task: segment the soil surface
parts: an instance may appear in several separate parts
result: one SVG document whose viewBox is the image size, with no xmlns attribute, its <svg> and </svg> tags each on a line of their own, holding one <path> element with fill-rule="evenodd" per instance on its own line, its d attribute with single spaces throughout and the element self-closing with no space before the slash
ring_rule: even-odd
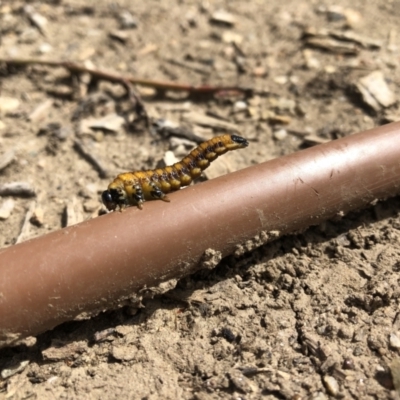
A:
<svg viewBox="0 0 400 400">
<path fill-rule="evenodd" d="M 101 207 L 100 194 L 118 172 L 151 168 L 174 155 L 179 159 L 195 146 L 197 138 L 208 139 L 234 125 L 240 134 L 252 141 L 248 149 L 223 155 L 205 174 L 206 179 L 398 119 L 399 69 L 399 3 L 395 1 L 351 1 L 336 0 L 334 6 L 322 1 L 177 1 L 98 1 L 61 0 L 57 1 L 0 1 L 0 58 L 32 60 L 26 67 L 0 64 L 0 183 L 25 182 L 18 195 L 0 197 L 0 248 L 97 216 Z M 15 347 L 0 350 L 0 398 L 187 399 L 380 399 L 395 398 L 400 379 L 400 319 L 399 315 L 400 227 L 400 198 L 394 198 L 296 235 L 284 237 L 243 255 L 224 259 L 216 268 L 182 279 L 175 288 L 143 302 L 144 308 L 111 310 L 89 320 L 69 322 Z M 39 65 L 36 60 L 69 61 L 124 76 L 199 85 L 248 88 L 244 91 L 221 91 L 210 97 L 173 91 L 156 91 L 154 87 L 137 86 L 149 119 L 148 125 L 121 84 L 93 80 L 89 74 L 71 74 L 63 67 Z"/>
</svg>

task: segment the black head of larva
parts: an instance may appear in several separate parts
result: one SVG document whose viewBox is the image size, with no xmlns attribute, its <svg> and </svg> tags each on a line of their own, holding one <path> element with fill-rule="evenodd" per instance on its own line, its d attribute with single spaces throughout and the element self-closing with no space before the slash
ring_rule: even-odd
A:
<svg viewBox="0 0 400 400">
<path fill-rule="evenodd" d="M 231 135 L 231 137 L 232 141 L 238 144 L 242 147 L 247 147 L 249 144 L 249 142 L 244 138 L 240 136 L 235 135 Z"/>
<path fill-rule="evenodd" d="M 110 189 L 112 190 L 107 190 L 103 191 L 102 196 L 102 201 L 106 208 L 110 211 L 114 211 L 120 203 L 119 196 L 118 192 L 114 189 Z"/>
</svg>

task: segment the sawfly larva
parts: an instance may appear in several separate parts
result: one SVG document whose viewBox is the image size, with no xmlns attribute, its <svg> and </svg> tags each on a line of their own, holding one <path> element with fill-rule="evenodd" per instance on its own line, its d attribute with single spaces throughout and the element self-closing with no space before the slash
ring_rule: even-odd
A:
<svg viewBox="0 0 400 400">
<path fill-rule="evenodd" d="M 190 184 L 192 180 L 198 178 L 201 174 L 210 164 L 214 159 L 228 151 L 247 147 L 249 143 L 246 139 L 236 135 L 225 134 L 211 139 L 202 143 L 179 162 L 167 167 L 151 170 L 121 173 L 109 185 L 107 190 L 102 193 L 102 200 L 104 204 L 109 211 L 116 210 L 118 206 L 120 210 L 130 206 L 136 206 L 141 210 L 145 201 L 157 199 L 170 202 L 166 194 L 178 190 L 182 187 Z"/>
</svg>

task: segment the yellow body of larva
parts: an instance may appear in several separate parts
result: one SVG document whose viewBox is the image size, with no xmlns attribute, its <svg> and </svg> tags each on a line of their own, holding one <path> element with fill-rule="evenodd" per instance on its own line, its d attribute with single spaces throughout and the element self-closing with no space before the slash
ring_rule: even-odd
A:
<svg viewBox="0 0 400 400">
<path fill-rule="evenodd" d="M 158 199 L 165 201 L 169 201 L 167 194 L 190 184 L 193 180 L 200 176 L 202 171 L 208 167 L 211 162 L 221 155 L 228 151 L 248 147 L 248 140 L 236 135 L 225 134 L 211 139 L 201 144 L 188 155 L 179 162 L 167 167 L 153 170 L 130 172 L 119 174 L 103 193 L 102 198 L 103 202 L 109 211 L 114 210 L 118 207 L 122 209 L 126 207 L 135 205 L 142 210 L 143 201 Z"/>
</svg>

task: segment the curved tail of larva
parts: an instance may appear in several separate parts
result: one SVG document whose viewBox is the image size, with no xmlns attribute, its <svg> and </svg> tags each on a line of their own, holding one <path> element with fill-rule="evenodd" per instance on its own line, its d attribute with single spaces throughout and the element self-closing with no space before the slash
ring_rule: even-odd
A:
<svg viewBox="0 0 400 400">
<path fill-rule="evenodd" d="M 229 151 L 247 147 L 249 143 L 245 138 L 236 135 L 226 134 L 225 135 L 219 136 L 202 143 L 196 148 L 190 152 L 190 154 L 177 163 L 176 163 L 170 167 L 176 172 L 178 179 L 183 186 L 190 184 L 191 180 L 200 176 L 202 171 L 206 169 L 210 164 L 214 160 L 219 156 Z"/>
</svg>

